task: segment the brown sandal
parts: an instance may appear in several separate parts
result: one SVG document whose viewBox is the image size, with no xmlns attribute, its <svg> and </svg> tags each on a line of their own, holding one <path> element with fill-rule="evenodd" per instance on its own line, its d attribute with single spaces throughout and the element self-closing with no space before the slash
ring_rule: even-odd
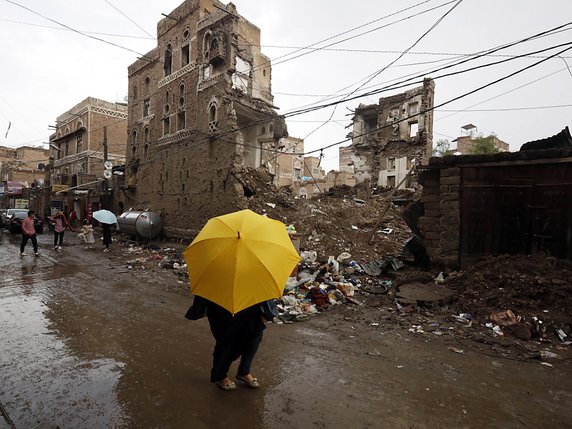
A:
<svg viewBox="0 0 572 429">
<path fill-rule="evenodd" d="M 253 377 L 253 378 L 249 380 L 244 376 L 240 376 L 239 375 L 235 376 L 236 380 L 251 388 L 256 388 L 260 387 L 260 385 L 257 379 L 258 378 Z"/>
<path fill-rule="evenodd" d="M 222 390 L 227 391 L 231 391 L 236 389 L 236 384 L 231 380 L 227 378 L 216 382 L 217 387 L 218 387 Z"/>
</svg>

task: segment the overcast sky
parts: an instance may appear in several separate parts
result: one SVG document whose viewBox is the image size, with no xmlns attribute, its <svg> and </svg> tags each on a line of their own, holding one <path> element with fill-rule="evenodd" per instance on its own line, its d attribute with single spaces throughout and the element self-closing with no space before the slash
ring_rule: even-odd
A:
<svg viewBox="0 0 572 429">
<path fill-rule="evenodd" d="M 569 43 L 564 46 L 454 76 L 436 79 L 435 105 L 439 105 L 518 71 L 572 46 L 572 24 L 546 35 L 442 71 L 435 69 L 469 57 L 463 56 L 508 44 L 572 22 L 572 0 L 465 0 L 460 2 L 445 0 L 234 0 L 238 12 L 261 29 L 262 51 L 273 60 L 273 91 L 278 112 L 285 114 L 306 106 L 341 100 L 348 96 L 355 99 L 337 105 L 286 119 L 290 135 L 305 138 L 306 152 L 333 145 L 324 151 L 323 166 L 326 170 L 338 168 L 338 148 L 350 130 L 351 111 L 360 104 L 376 104 L 379 99 L 404 90 L 381 91 L 385 85 L 413 76 L 437 77 L 447 72 L 458 71 Z M 155 47 L 156 23 L 182 2 L 178 0 L 94 0 L 86 1 L 42 0 L 0 0 L 0 36 L 2 57 L 0 69 L 0 146 L 38 145 L 47 142 L 56 117 L 89 96 L 111 101 L 122 101 L 127 94 L 127 67 L 140 55 Z M 523 142 L 555 135 L 572 122 L 572 54 L 571 50 L 437 109 L 434 124 L 434 140 L 457 138 L 464 124 L 473 123 L 484 136 L 494 132 L 515 151 Z M 366 97 L 354 98 L 365 91 L 380 91 Z M 120 47 L 90 38 L 81 33 L 108 41 Z"/>
</svg>

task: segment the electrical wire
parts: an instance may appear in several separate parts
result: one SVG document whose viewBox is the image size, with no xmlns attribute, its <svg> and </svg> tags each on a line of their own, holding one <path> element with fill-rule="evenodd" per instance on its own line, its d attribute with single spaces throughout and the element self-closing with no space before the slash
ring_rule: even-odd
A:
<svg viewBox="0 0 572 429">
<path fill-rule="evenodd" d="M 22 25 L 34 27 L 43 28 L 61 31 L 74 31 L 67 28 L 55 27 L 53 26 L 43 25 L 31 23 L 19 21 L 11 20 L 0 18 L 0 21 Z M 146 37 L 130 35 L 118 34 L 114 33 L 92 32 L 91 31 L 79 30 L 83 33 L 97 35 L 114 37 L 123 38 L 128 38 L 150 40 L 155 40 L 155 37 Z"/>
<path fill-rule="evenodd" d="M 104 0 L 106 3 L 136 26 L 153 39 L 155 39 L 155 37 L 138 24 L 132 19 L 109 1 L 108 0 Z"/>
<path fill-rule="evenodd" d="M 343 97 L 340 101 L 344 101 L 345 100 L 362 88 L 398 61 L 408 52 L 412 49 L 424 38 L 433 30 L 437 27 L 438 24 L 458 6 L 464 0 L 459 0 L 443 15 L 427 30 L 411 45 L 404 51 L 395 59 L 369 77 L 362 83 L 358 87 L 353 90 L 347 95 Z M 337 104 L 336 104 L 331 114 L 329 119 L 307 134 L 304 138 L 305 139 L 324 126 L 331 120 L 337 108 Z"/>
<path fill-rule="evenodd" d="M 497 95 L 467 107 L 465 110 L 477 106 L 515 91 L 544 79 L 545 79 L 563 71 L 567 68 L 563 68 L 561 69 L 543 76 L 516 87 Z M 457 112 L 440 118 L 435 118 L 434 121 L 435 122 L 448 118 L 457 114 L 461 112 Z"/>
<path fill-rule="evenodd" d="M 461 95 L 417 114 L 402 119 L 389 125 L 405 121 L 458 100 L 509 78 L 524 71 L 543 63 L 571 49 L 571 46 L 557 53 L 540 60 L 535 63 L 520 69 L 515 72 Z M 232 129 L 224 132 L 215 137 L 229 144 L 236 144 L 236 141 L 226 140 L 222 137 L 255 125 L 264 121 L 268 121 L 271 117 L 265 117 L 261 119 L 253 121 L 247 125 L 242 127 Z M 295 153 L 296 157 L 310 154 L 325 150 L 332 147 L 351 141 L 351 139 L 345 139 L 310 151 L 306 151 L 302 153 Z M 204 139 L 198 139 L 190 144 L 197 146 L 212 140 L 212 136 L 206 134 Z M 275 149 L 263 148 L 256 146 L 244 144 L 247 147 L 251 147 L 270 152 L 279 153 L 282 152 Z M 147 163 L 153 162 L 154 158 L 150 157 L 149 159 L 135 163 L 130 165 L 143 165 Z M 369 132 L 354 136 L 355 138 L 367 135 L 387 127 L 383 126 Z M 305 112 L 295 112 L 281 116 L 288 117 L 302 114 Z M 180 150 L 186 150 L 187 146 L 186 147 Z M 175 152 L 171 151 L 171 155 Z M 125 166 L 129 166 L 130 162 Z"/>
<path fill-rule="evenodd" d="M 145 58 L 145 54 L 142 54 L 136 51 L 121 45 L 115 43 L 80 31 L 58 21 L 48 17 L 34 10 L 16 2 L 12 0 L 5 0 L 5 1 L 28 11 L 49 21 L 59 25 L 69 30 L 81 35 L 104 43 L 134 53 L 138 55 L 142 58 Z"/>
<path fill-rule="evenodd" d="M 469 55 L 466 59 L 460 61 L 452 62 L 450 64 L 434 69 L 427 69 L 420 73 L 413 73 L 406 76 L 409 79 L 402 79 L 395 83 L 381 88 L 383 91 L 391 88 L 396 89 L 406 86 L 405 83 L 420 83 L 423 81 L 415 82 L 411 82 L 415 79 L 421 79 L 425 76 L 453 67 L 484 57 L 486 55 L 500 51 L 528 41 L 545 37 L 565 31 L 565 27 L 572 25 L 572 22 L 566 23 L 550 29 L 533 35 L 526 38 L 511 42 Z M 315 102 L 299 108 L 300 111 L 305 108 L 309 108 L 313 106 L 319 106 L 320 103 L 329 99 L 335 99 L 335 94 L 336 94 L 354 85 L 353 84 L 341 89 L 329 96 Z M 373 92 L 366 92 L 363 96 L 368 96 L 373 95 Z"/>
<path fill-rule="evenodd" d="M 398 123 L 403 122 L 436 109 L 473 94 L 496 84 L 519 74 L 529 69 L 537 66 L 551 59 L 556 57 L 560 54 L 568 51 L 572 49 L 572 45 L 546 58 L 536 62 L 486 84 L 441 103 L 429 109 L 426 109 L 418 113 L 393 122 L 389 125 L 384 125 L 373 130 L 358 135 L 353 137 L 360 137 L 371 134 Z M 331 144 L 322 147 L 305 153 L 303 155 L 314 153 L 320 151 L 351 141 L 351 139 L 344 139 L 344 140 Z"/>
<path fill-rule="evenodd" d="M 390 26 L 438 9 L 459 0 L 451 0 L 438 6 L 433 7 L 390 23 L 380 26 L 362 33 L 337 41 L 331 43 L 322 47 L 317 47 L 312 49 L 308 52 L 304 52 L 296 56 L 287 58 L 277 62 L 276 60 L 292 54 L 292 53 L 271 60 L 256 67 L 255 69 L 259 69 L 271 64 L 274 66 L 299 58 L 321 50 L 325 48 L 333 46 L 379 30 Z M 427 2 L 425 1 L 393 13 L 378 19 L 377 21 L 396 15 L 402 12 L 413 8 L 425 3 Z M 339 37 L 339 36 L 355 30 L 353 29 L 347 31 L 307 46 L 306 48 L 310 48 L 325 41 Z M 356 28 L 361 28 L 361 26 Z"/>
</svg>

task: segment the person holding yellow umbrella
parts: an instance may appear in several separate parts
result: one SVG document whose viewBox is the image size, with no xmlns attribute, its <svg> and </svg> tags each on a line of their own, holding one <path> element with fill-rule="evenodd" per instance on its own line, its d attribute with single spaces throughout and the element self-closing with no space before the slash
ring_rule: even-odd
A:
<svg viewBox="0 0 572 429">
<path fill-rule="evenodd" d="M 183 254 L 188 267 L 191 292 L 196 296 L 192 309 L 202 308 L 194 318 L 200 317 L 205 311 L 215 342 L 210 380 L 225 391 L 235 390 L 236 384 L 227 376 L 232 363 L 240 357 L 236 380 L 242 384 L 252 388 L 260 387 L 258 380 L 251 372 L 251 365 L 260 344 L 265 326 L 264 320 L 272 320 L 274 316 L 272 300 L 281 297 L 288 277 L 300 259 L 283 223 L 257 214 L 248 209 L 210 219 Z"/>
</svg>

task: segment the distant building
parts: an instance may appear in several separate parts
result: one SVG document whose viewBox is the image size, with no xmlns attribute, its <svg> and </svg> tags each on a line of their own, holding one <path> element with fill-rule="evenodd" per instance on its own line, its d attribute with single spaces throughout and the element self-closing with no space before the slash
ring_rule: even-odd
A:
<svg viewBox="0 0 572 429">
<path fill-rule="evenodd" d="M 455 154 L 460 155 L 464 155 L 471 154 L 479 138 L 477 131 L 477 127 L 472 124 L 468 124 L 462 127 L 461 127 L 464 134 L 458 137 L 451 142 L 456 142 L 456 149 L 454 149 Z M 509 144 L 499 139 L 496 136 L 492 135 L 490 136 L 493 140 L 493 145 L 497 148 L 499 152 L 506 152 L 510 151 Z"/>
<path fill-rule="evenodd" d="M 287 186 L 293 186 L 293 183 L 302 179 L 304 160 L 303 154 L 304 150 L 304 140 L 289 136 L 280 140 L 279 150 L 280 152 L 276 157 L 275 163 L 269 163 L 275 167 L 271 171 L 274 175 L 274 181 L 275 185 L 280 187 Z"/>
<path fill-rule="evenodd" d="M 433 109 L 435 85 L 433 79 L 425 78 L 422 86 L 389 97 L 381 98 L 378 104 L 370 105 L 359 105 L 354 114 L 352 131 L 348 136 L 352 141 L 352 145 L 347 148 L 351 159 L 344 153 L 344 169 L 353 164 L 357 182 L 370 181 L 375 185 L 392 187 L 409 188 L 412 184 L 412 180 L 403 181 L 414 164 L 428 161 L 432 152 Z"/>
<path fill-rule="evenodd" d="M 106 160 L 113 165 L 124 165 L 127 140 L 127 105 L 89 97 L 56 118 L 56 131 L 50 137 L 50 153 L 49 178 L 52 194 L 51 199 L 53 208 L 75 210 L 80 219 L 84 217 L 90 209 L 95 210 L 103 205 L 110 210 L 116 210 L 104 181 L 106 177 L 104 162 Z"/>
<path fill-rule="evenodd" d="M 324 170 L 320 166 L 320 157 L 307 156 L 309 157 L 304 157 L 303 161 L 304 165 L 303 173 L 303 177 L 309 180 L 320 180 L 324 178 L 325 174 Z"/>
<path fill-rule="evenodd" d="M 25 146 L 14 148 L 0 146 L 0 206 L 5 208 L 10 207 L 15 207 L 21 203 L 16 204 L 16 200 L 25 200 L 22 204 L 37 211 L 41 211 L 42 203 L 39 199 L 40 195 L 39 190 L 44 186 L 45 178 L 45 169 L 48 163 L 49 151 L 40 147 L 35 147 Z"/>
</svg>

